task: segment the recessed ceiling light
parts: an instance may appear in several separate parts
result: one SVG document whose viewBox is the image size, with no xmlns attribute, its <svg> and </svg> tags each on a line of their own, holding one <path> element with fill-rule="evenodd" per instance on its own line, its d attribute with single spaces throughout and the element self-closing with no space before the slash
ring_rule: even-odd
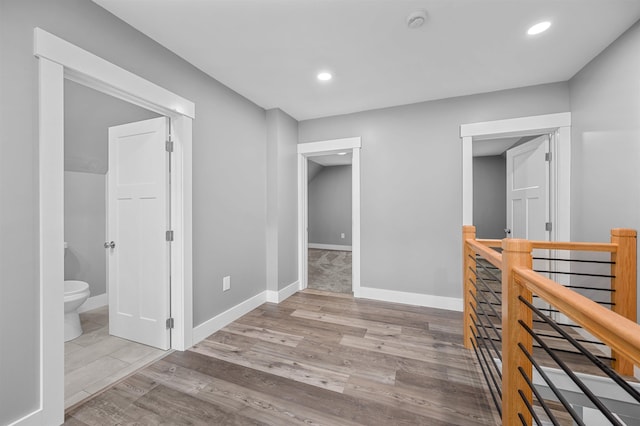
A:
<svg viewBox="0 0 640 426">
<path fill-rule="evenodd" d="M 551 25 L 552 24 L 548 21 L 545 21 L 538 23 L 529 28 L 527 32 L 528 35 L 534 35 L 539 34 L 547 30 L 548 30 Z"/>
<path fill-rule="evenodd" d="M 317 79 L 321 81 L 328 81 L 332 79 L 332 74 L 328 72 L 321 72 L 317 74 Z"/>
<path fill-rule="evenodd" d="M 336 154 L 342 156 L 347 154 L 347 152 L 340 152 Z"/>
</svg>

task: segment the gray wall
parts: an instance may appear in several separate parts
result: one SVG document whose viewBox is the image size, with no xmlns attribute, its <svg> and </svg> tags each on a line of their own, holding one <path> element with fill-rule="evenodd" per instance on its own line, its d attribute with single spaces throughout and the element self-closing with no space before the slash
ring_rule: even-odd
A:
<svg viewBox="0 0 640 426">
<path fill-rule="evenodd" d="M 324 167 L 308 185 L 308 227 L 309 243 L 350 246 L 352 242 L 352 166 L 334 166 Z M 341 238 L 341 233 L 345 233 L 345 239 Z"/>
<path fill-rule="evenodd" d="M 193 182 L 194 326 L 263 291 L 266 285 L 265 257 L 266 169 L 266 127 L 264 110 L 216 81 L 93 3 L 85 0 L 2 0 L 0 4 L 0 85 L 2 138 L 0 142 L 0 231 L 3 238 L 0 260 L 0 332 L 2 339 L 0 355 L 0 424 L 8 423 L 34 410 L 39 404 L 38 356 L 39 352 L 38 229 L 38 159 L 37 60 L 33 55 L 33 28 L 38 26 L 89 51 L 195 102 L 196 110 L 193 133 Z M 222 293 L 222 278 L 226 275 L 232 275 L 230 291 Z"/>
<path fill-rule="evenodd" d="M 473 223 L 476 227 L 476 234 L 477 238 L 501 239 L 505 237 L 504 229 L 506 225 L 506 158 L 502 155 L 497 156 L 473 157 Z"/>
<path fill-rule="evenodd" d="M 300 122 L 299 132 L 301 143 L 355 136 L 362 136 L 361 165 L 361 281 L 363 286 L 441 296 L 461 298 L 461 269 L 460 246 L 462 207 L 461 193 L 462 181 L 461 143 L 459 135 L 460 124 L 569 111 L 568 83 L 551 84 L 423 103 Z"/>
<path fill-rule="evenodd" d="M 66 171 L 72 171 L 105 174 L 108 169 L 108 127 L 157 117 L 160 115 L 65 79 L 64 96 L 65 118 L 64 132 L 65 136 L 65 162 L 64 167 Z"/>
<path fill-rule="evenodd" d="M 640 24 L 637 23 L 570 80 L 570 96 L 572 108 L 572 194 L 571 207 L 572 241 L 609 241 L 610 228 L 623 227 L 640 229 L 640 54 Z"/>
<path fill-rule="evenodd" d="M 106 293 L 106 259 L 104 246 L 106 221 L 105 186 L 106 181 L 104 174 L 65 171 L 64 191 L 65 229 L 64 236 L 69 248 L 65 252 L 64 265 L 65 280 L 80 280 L 85 281 L 89 284 L 91 297 Z"/>
<path fill-rule="evenodd" d="M 65 254 L 65 279 L 87 281 L 90 287 L 91 297 L 106 293 L 106 258 L 103 244 L 105 240 L 106 218 L 106 197 L 105 174 L 108 169 L 108 127 L 158 117 L 157 114 L 70 81 L 66 79 L 64 89 L 65 125 L 64 129 L 65 139 L 64 155 L 65 161 L 65 240 L 70 245 Z"/>
<path fill-rule="evenodd" d="M 325 167 L 311 160 L 308 160 L 308 175 L 307 173 L 308 182 L 311 182 L 318 174 Z"/>
<path fill-rule="evenodd" d="M 267 124 L 267 216 L 266 243 L 267 275 L 267 289 L 273 291 L 281 289 L 298 280 L 298 256 L 297 249 L 298 245 L 297 214 L 297 156 L 298 122 L 280 109 L 271 109 L 266 112 Z"/>
</svg>

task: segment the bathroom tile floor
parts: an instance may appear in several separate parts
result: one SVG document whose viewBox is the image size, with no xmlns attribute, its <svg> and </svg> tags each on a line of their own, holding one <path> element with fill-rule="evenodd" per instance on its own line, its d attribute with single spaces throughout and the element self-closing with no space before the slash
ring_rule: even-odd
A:
<svg viewBox="0 0 640 426">
<path fill-rule="evenodd" d="M 93 310 L 81 313 L 80 317 L 84 333 L 77 338 L 65 343 L 65 409 L 72 406 L 143 367 L 169 353 L 158 349 L 109 335 L 108 330 L 108 307 L 106 306 Z"/>
<path fill-rule="evenodd" d="M 308 288 L 336 293 L 352 294 L 352 252 L 346 251 L 327 250 L 319 249 L 309 249 L 308 254 Z"/>
</svg>

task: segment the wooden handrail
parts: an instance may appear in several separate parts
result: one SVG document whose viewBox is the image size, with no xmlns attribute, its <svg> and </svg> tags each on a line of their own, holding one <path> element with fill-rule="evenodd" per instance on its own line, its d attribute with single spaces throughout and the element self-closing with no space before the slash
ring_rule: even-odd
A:
<svg viewBox="0 0 640 426">
<path fill-rule="evenodd" d="M 576 323 L 606 344 L 613 350 L 623 355 L 640 367 L 640 325 L 625 318 L 601 306 L 587 298 L 548 279 L 527 268 L 515 267 L 514 269 L 516 282 L 544 299 Z"/>
<path fill-rule="evenodd" d="M 495 248 L 500 248 L 502 245 L 502 240 L 500 239 L 476 239 L 476 241 L 488 247 Z"/>
<path fill-rule="evenodd" d="M 576 251 L 605 252 L 609 252 L 613 253 L 617 251 L 618 245 L 611 243 L 598 243 L 576 242 L 565 242 L 543 241 L 531 241 L 533 249 L 567 250 Z"/>
<path fill-rule="evenodd" d="M 473 250 L 476 253 L 481 255 L 485 259 L 498 268 L 502 268 L 502 255 L 498 252 L 483 244 L 477 240 L 467 239 L 466 242 Z"/>
<path fill-rule="evenodd" d="M 502 392 L 501 410 L 503 424 L 508 425 L 524 423 L 531 424 L 532 419 L 525 402 L 532 403 L 532 392 L 519 372 L 523 372 L 525 376 L 532 377 L 532 363 L 520 349 L 533 353 L 532 338 L 519 323 L 523 323 L 533 329 L 532 310 L 523 308 L 520 297 L 531 304 L 533 293 L 552 305 L 571 320 L 610 347 L 613 360 L 612 366 L 619 375 L 633 376 L 634 365 L 640 366 L 640 326 L 636 322 L 636 252 L 636 231 L 629 229 L 611 229 L 611 243 L 529 241 L 516 239 L 495 240 L 491 239 L 476 239 L 476 227 L 464 225 L 462 234 L 463 253 L 464 343 L 466 348 L 473 349 L 472 341 L 478 333 L 475 328 L 476 288 L 476 254 L 480 256 L 501 270 L 502 376 L 501 384 Z M 610 253 L 611 262 L 611 300 L 613 304 L 610 310 L 572 290 L 533 271 L 532 249 L 559 250 Z M 499 246 L 503 252 L 496 251 Z"/>
</svg>

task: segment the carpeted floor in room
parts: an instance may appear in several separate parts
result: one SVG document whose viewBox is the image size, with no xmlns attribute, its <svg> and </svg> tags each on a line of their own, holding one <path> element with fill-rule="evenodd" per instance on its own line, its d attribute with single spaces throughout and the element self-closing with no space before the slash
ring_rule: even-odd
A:
<svg viewBox="0 0 640 426">
<path fill-rule="evenodd" d="M 313 249 L 309 249 L 308 254 L 308 288 L 338 293 L 352 294 L 352 252 L 348 251 L 344 251 Z"/>
</svg>

